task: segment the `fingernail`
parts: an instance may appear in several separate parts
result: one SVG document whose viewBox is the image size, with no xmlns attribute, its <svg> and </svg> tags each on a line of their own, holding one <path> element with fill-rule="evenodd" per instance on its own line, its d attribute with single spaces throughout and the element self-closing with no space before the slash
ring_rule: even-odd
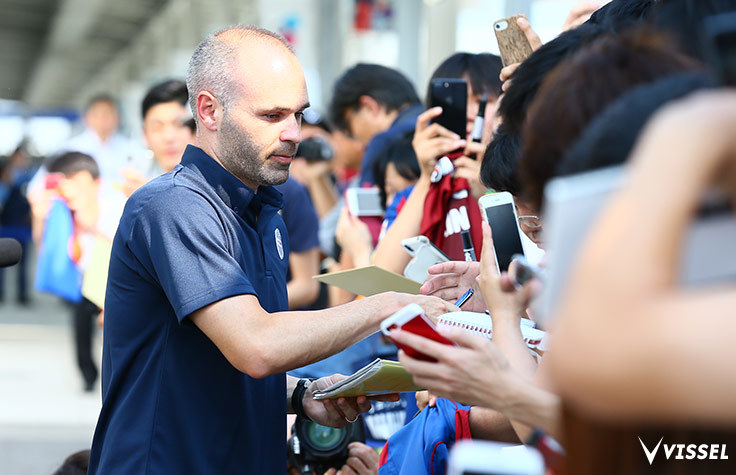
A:
<svg viewBox="0 0 736 475">
<path fill-rule="evenodd" d="M 526 19 L 522 17 L 521 17 L 517 19 L 517 24 L 520 26 L 526 26 L 528 23 Z"/>
</svg>

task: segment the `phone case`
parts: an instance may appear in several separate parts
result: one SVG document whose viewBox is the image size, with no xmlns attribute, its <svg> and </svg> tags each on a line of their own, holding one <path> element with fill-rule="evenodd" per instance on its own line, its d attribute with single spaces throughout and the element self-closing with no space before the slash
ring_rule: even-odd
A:
<svg viewBox="0 0 736 475">
<path fill-rule="evenodd" d="M 510 17 L 501 19 L 494 22 L 494 30 L 498 44 L 501 58 L 504 67 L 511 64 L 523 62 L 533 51 L 531 45 L 523 32 L 517 23 L 517 19 L 521 17 L 526 18 L 525 14 L 518 14 Z M 506 28 L 501 28 L 501 23 L 505 21 L 507 24 Z"/>
<path fill-rule="evenodd" d="M 384 335 L 401 349 L 409 356 L 413 358 L 425 361 L 437 361 L 435 358 L 420 352 L 412 347 L 406 346 L 393 340 L 390 335 L 390 330 L 397 328 L 407 331 L 443 344 L 453 345 L 455 344 L 438 333 L 435 326 L 425 315 L 421 307 L 416 304 L 409 304 L 391 316 L 385 319 L 381 324 L 381 330 Z"/>
</svg>

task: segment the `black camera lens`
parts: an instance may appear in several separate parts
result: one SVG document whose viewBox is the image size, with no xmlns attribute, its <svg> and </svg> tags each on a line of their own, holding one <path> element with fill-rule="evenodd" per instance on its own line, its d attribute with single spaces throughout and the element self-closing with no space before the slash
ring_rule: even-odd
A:
<svg viewBox="0 0 736 475">
<path fill-rule="evenodd" d="M 356 423 L 350 424 L 343 428 L 334 428 L 321 425 L 298 417 L 292 428 L 292 435 L 287 444 L 289 459 L 289 463 L 296 468 L 301 469 L 307 466 L 318 473 L 322 473 L 332 467 L 340 469 L 348 457 L 348 445 L 354 441 L 366 442 L 362 422 L 360 418 Z"/>
</svg>

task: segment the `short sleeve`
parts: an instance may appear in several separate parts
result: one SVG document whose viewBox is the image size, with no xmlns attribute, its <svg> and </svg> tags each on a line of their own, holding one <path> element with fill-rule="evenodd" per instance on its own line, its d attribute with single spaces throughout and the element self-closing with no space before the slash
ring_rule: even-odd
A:
<svg viewBox="0 0 736 475">
<path fill-rule="evenodd" d="M 223 225 L 215 209 L 204 197 L 189 189 L 178 187 L 166 193 L 157 195 L 142 207 L 131 229 L 128 246 L 132 252 L 158 282 L 173 308 L 177 318 L 180 322 L 193 312 L 210 304 L 231 296 L 243 294 L 256 294 L 246 272 L 232 255 Z"/>
<path fill-rule="evenodd" d="M 289 234 L 290 248 L 290 252 L 304 252 L 310 249 L 319 247 L 319 221 L 308 191 L 305 187 L 297 182 L 291 179 L 278 188 L 284 195 L 284 204 L 282 216 Z"/>
</svg>

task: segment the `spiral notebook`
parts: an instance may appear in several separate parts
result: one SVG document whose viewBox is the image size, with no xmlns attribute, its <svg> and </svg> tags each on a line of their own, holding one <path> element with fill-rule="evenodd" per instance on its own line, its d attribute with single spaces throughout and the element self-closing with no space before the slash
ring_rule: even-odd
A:
<svg viewBox="0 0 736 475">
<path fill-rule="evenodd" d="M 492 321 L 489 314 L 463 311 L 446 313 L 438 318 L 438 326 L 445 326 L 461 328 L 469 332 L 492 339 Z M 529 348 L 539 348 L 546 333 L 534 327 L 534 322 L 523 317 L 520 325 L 523 338 Z"/>
</svg>

